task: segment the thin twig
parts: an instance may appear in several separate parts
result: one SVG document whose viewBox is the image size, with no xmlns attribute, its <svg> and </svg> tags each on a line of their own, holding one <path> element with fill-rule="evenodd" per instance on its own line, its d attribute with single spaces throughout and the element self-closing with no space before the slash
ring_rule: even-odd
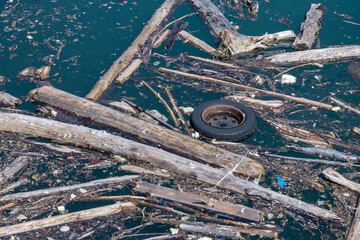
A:
<svg viewBox="0 0 360 240">
<path fill-rule="evenodd" d="M 151 90 L 160 101 L 166 108 L 173 120 L 177 128 L 179 128 L 179 124 L 177 119 L 176 118 L 173 112 L 169 106 L 166 102 L 160 95 L 160 94 L 155 91 L 149 84 L 144 81 L 142 81 L 143 84 Z"/>
<path fill-rule="evenodd" d="M 189 134 L 187 135 L 191 135 L 191 133 L 185 121 L 181 112 L 177 106 L 175 100 L 172 95 L 168 87 L 166 86 L 165 85 L 165 89 L 173 106 L 174 109 L 178 116 L 179 116 L 180 120 L 184 126 L 186 131 Z"/>
<path fill-rule="evenodd" d="M 273 77 L 275 79 L 285 73 L 297 68 L 309 65 L 314 65 L 320 67 L 322 67 L 322 65 L 318 63 L 307 63 L 299 65 L 298 65 L 285 70 L 277 74 Z"/>
</svg>

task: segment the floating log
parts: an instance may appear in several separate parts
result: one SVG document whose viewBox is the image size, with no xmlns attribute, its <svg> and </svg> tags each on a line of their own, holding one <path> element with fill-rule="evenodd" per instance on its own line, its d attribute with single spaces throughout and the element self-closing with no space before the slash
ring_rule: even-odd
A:
<svg viewBox="0 0 360 240">
<path fill-rule="evenodd" d="M 187 77 L 204 81 L 210 82 L 227 86 L 230 86 L 237 89 L 242 89 L 257 92 L 263 93 L 263 94 L 279 98 L 291 100 L 297 102 L 314 106 L 326 109 L 332 111 L 338 111 L 338 109 L 331 105 L 303 98 L 295 97 L 275 92 L 265 90 L 248 86 L 221 80 L 210 77 L 194 74 L 187 73 L 175 70 L 164 68 L 160 67 L 162 68 L 157 69 L 161 72 L 164 72 Z"/>
<path fill-rule="evenodd" d="M 14 108 L 22 103 L 21 100 L 5 92 L 0 92 L 0 106 L 2 106 Z"/>
<path fill-rule="evenodd" d="M 143 168 L 138 166 L 126 164 L 127 165 L 123 165 L 119 166 L 119 170 L 120 169 L 124 171 L 127 171 L 136 173 L 146 175 L 151 175 L 158 176 L 168 178 L 172 177 L 171 176 L 171 175 L 167 173 L 163 173 L 160 171 L 155 171 Z"/>
<path fill-rule="evenodd" d="M 226 96 L 225 99 L 240 102 L 245 102 L 257 105 L 269 107 L 276 108 L 282 107 L 284 106 L 284 102 L 279 100 L 264 100 L 256 99 L 242 95 L 229 95 L 231 96 Z"/>
<path fill-rule="evenodd" d="M 209 54 L 214 56 L 218 56 L 219 54 L 219 52 L 214 48 L 209 45 L 205 42 L 199 39 L 187 32 L 183 30 L 178 33 L 178 34 L 183 40 L 185 42 L 189 42 L 196 47 Z"/>
<path fill-rule="evenodd" d="M 253 54 L 276 44 L 280 41 L 294 39 L 296 36 L 293 31 L 285 31 L 273 34 L 266 34 L 262 36 L 253 37 L 238 33 L 233 26 L 221 12 L 218 7 L 209 0 L 187 0 L 190 4 L 199 14 L 210 30 L 210 32 L 214 37 L 220 41 L 219 49 L 220 57 L 226 59 Z"/>
<path fill-rule="evenodd" d="M 337 62 L 355 60 L 360 60 L 360 45 L 349 45 L 351 46 L 346 46 L 332 47 L 320 49 L 308 50 L 303 51 L 291 52 L 282 53 L 263 58 L 263 62 L 275 65 L 288 66 L 309 63 L 320 63 Z"/>
<path fill-rule="evenodd" d="M 352 221 L 351 226 L 346 237 L 346 240 L 359 240 L 360 238 L 360 230 L 359 232 L 360 226 L 360 197 L 358 197 L 358 201 L 356 206 L 356 210 Z"/>
<path fill-rule="evenodd" d="M 0 112 L 0 131 L 4 131 L 25 134 L 32 136 L 40 137 L 79 146 L 123 156 L 127 158 L 146 162 L 154 165 L 160 168 L 164 168 L 174 172 L 182 176 L 195 179 L 230 190 L 241 193 L 251 193 L 251 194 L 279 204 L 290 209 L 329 220 L 341 220 L 337 215 L 327 210 L 321 208 L 270 190 L 260 186 L 254 182 L 249 181 L 236 177 L 231 174 L 224 178 L 227 172 L 209 166 L 162 150 L 155 147 L 149 146 L 101 131 L 92 129 L 86 127 L 68 124 L 46 119 L 38 118 L 21 114 L 7 113 Z"/>
<path fill-rule="evenodd" d="M 30 159 L 30 157 L 26 156 L 20 156 L 10 163 L 5 169 L 0 172 L 0 187 L 5 184 L 10 180 L 20 173 L 28 164 Z"/>
<path fill-rule="evenodd" d="M 322 25 L 322 21 L 324 16 L 327 11 L 326 7 L 319 3 L 320 4 L 311 4 L 308 10 L 305 18 L 304 21 L 301 25 L 300 29 L 294 42 L 292 45 L 293 48 L 297 50 L 306 50 L 311 49 L 317 38 L 319 34 Z"/>
<path fill-rule="evenodd" d="M 226 167 L 232 169 L 237 163 L 240 156 L 231 152 L 200 141 L 185 135 L 151 123 L 146 122 L 104 106 L 51 87 L 43 87 L 30 91 L 29 98 L 38 102 L 47 104 L 51 106 L 56 107 L 82 118 L 90 119 L 96 123 L 111 127 L 134 136 L 141 139 L 163 147 L 194 159 L 200 160 L 213 165 Z M 264 173 L 264 168 L 256 161 L 246 157 L 234 172 L 252 178 L 256 178 Z"/>
<path fill-rule="evenodd" d="M 49 227 L 73 222 L 77 222 L 92 219 L 98 217 L 106 216 L 116 214 L 121 212 L 133 210 L 137 208 L 133 203 L 129 202 L 119 202 L 114 204 L 102 207 L 94 208 L 90 209 L 51 217 L 47 217 L 43 219 L 35 220 L 13 225 L 9 226 L 0 227 L 0 237 L 32 231 Z"/>
<path fill-rule="evenodd" d="M 136 183 L 134 190 L 139 192 L 148 194 L 152 197 L 157 197 L 162 199 L 166 199 L 195 207 L 202 209 L 207 209 L 212 211 L 219 212 L 245 219 L 253 221 L 260 222 L 263 216 L 263 212 L 238 204 L 234 204 L 226 202 L 219 200 L 212 199 L 207 197 L 193 194 L 168 188 L 145 182 L 140 181 Z"/>
<path fill-rule="evenodd" d="M 127 70 L 126 69 L 136 54 L 140 52 L 145 43 L 154 32 L 158 31 L 161 24 L 179 5 L 184 0 L 166 0 L 161 6 L 154 14 L 151 18 L 147 23 L 141 32 L 132 43 L 124 53 L 118 58 L 104 75 L 100 79 L 93 88 L 85 97 L 94 101 L 98 100 L 102 94 L 106 91 L 120 73 Z M 136 64 L 131 66 L 133 72 L 135 70 Z M 119 78 L 117 81 L 122 82 Z M 125 73 L 124 76 L 128 76 Z"/>
</svg>

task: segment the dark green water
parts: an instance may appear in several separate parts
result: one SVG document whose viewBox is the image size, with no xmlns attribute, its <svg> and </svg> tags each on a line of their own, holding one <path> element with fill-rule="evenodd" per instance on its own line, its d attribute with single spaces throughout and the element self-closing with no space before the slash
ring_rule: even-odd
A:
<svg viewBox="0 0 360 240">
<path fill-rule="evenodd" d="M 128 47 L 157 8 L 162 4 L 162 0 L 149 0 L 130 1 L 123 5 L 116 2 L 75 0 L 69 1 L 53 1 L 19 1 L 22 5 L 8 15 L 0 17 L 0 74 L 8 79 L 5 86 L 0 86 L 0 91 L 5 91 L 17 97 L 24 98 L 29 91 L 39 86 L 35 83 L 19 79 L 15 76 L 26 67 L 33 66 L 37 68 L 48 64 L 42 60 L 47 56 L 56 55 L 56 51 L 51 49 L 44 43 L 44 39 L 50 39 L 51 46 L 58 47 L 60 42 L 65 45 L 58 60 L 54 60 L 48 81 L 55 87 L 80 96 L 85 96 L 117 57 Z M 307 67 L 294 70 L 289 73 L 298 78 L 297 84 L 290 86 L 278 86 L 278 91 L 319 101 L 332 93 L 342 100 L 358 106 L 360 102 L 359 93 L 359 81 L 352 78 L 347 69 L 349 63 L 328 64 L 323 68 Z M 224 5 L 220 6 L 225 10 L 225 15 L 238 26 L 241 33 L 256 36 L 290 29 L 297 32 L 307 10 L 312 1 L 281 1 L 269 0 L 269 2 L 260 1 L 258 21 L 236 19 L 236 14 Z M 345 20 L 360 23 L 360 1 L 342 1 L 330 0 L 328 1 L 318 1 L 328 8 L 319 37 L 321 46 L 360 44 L 360 26 L 350 24 L 342 21 Z M 359 125 L 359 118 L 351 114 L 332 113 L 320 110 L 316 112 L 295 113 L 291 118 L 297 120 L 311 120 L 306 127 L 313 128 L 314 123 L 326 130 L 333 128 L 343 128 L 341 138 L 346 141 L 351 137 L 348 130 Z M 341 228 L 332 233 L 331 226 L 322 223 L 320 230 L 307 231 L 289 216 L 283 231 L 280 236 L 285 239 L 344 239 Z M 136 81 L 127 81 L 124 85 L 117 87 L 107 99 L 115 100 L 121 96 L 136 97 L 135 102 L 144 108 L 157 109 L 166 115 L 166 111 L 149 90 L 136 85 Z M 195 107 L 205 100 L 221 98 L 225 94 L 215 93 L 207 93 L 175 83 L 173 94 L 179 105 Z M 284 140 L 275 134 L 269 126 L 259 120 L 258 130 L 246 143 L 268 147 L 276 147 L 284 145 Z M 216 46 L 207 29 L 199 17 L 193 16 L 186 19 L 189 23 L 187 30 L 211 45 Z M 184 52 L 194 56 L 209 57 L 204 53 L 188 44 L 176 41 L 169 55 L 176 56 Z M 174 19 L 194 11 L 186 2 L 174 13 Z M 317 192 L 303 192 L 303 200 L 314 204 L 319 198 Z M 157 76 L 142 66 L 137 73 L 136 78 Z M 4 13 L 12 5 L 7 1 L 0 1 L 0 11 Z M 19 108 L 33 112 L 34 105 L 25 102 Z M 280 17 L 290 20 L 289 24 L 280 23 Z M 149 64 L 159 61 L 165 66 L 162 60 L 151 58 Z M 354 18 L 348 19 L 334 13 L 346 14 Z M 265 184 L 271 182 L 274 176 L 270 173 Z M 152 51 L 165 54 L 164 47 Z M 17 21 L 15 29 L 10 29 L 13 21 Z M 17 44 L 16 50 L 10 52 L 9 48 Z M 306 79 L 304 86 L 300 86 L 302 77 Z M 83 208 L 75 203 L 73 210 Z M 139 92 L 143 93 L 147 98 L 142 97 Z M 75 57 L 75 62 L 68 59 Z M 34 39 L 27 39 L 29 35 Z M 213 1 L 219 3 L 223 1 Z"/>
</svg>

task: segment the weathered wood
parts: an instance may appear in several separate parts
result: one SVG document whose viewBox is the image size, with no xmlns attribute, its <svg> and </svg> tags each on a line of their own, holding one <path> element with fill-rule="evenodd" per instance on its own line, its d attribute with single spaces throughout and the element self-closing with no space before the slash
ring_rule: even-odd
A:
<svg viewBox="0 0 360 240">
<path fill-rule="evenodd" d="M 0 131 L 4 131 L 25 134 L 54 140 L 75 145 L 124 156 L 130 159 L 134 159 L 152 164 L 160 168 L 165 168 L 178 174 L 237 192 L 242 193 L 249 192 L 255 195 L 280 204 L 285 207 L 322 218 L 329 220 L 339 220 L 340 218 L 335 214 L 329 211 L 293 198 L 289 197 L 260 186 L 253 182 L 238 178 L 232 175 L 230 175 L 223 179 L 227 172 L 209 166 L 156 148 L 116 136 L 103 131 L 96 130 L 81 126 L 68 124 L 46 119 L 39 118 L 18 114 L 0 112 Z"/>
<path fill-rule="evenodd" d="M 199 14 L 210 30 L 211 34 L 220 41 L 219 50 L 221 58 L 230 59 L 239 56 L 244 56 L 255 53 L 276 44 L 280 41 L 294 39 L 296 36 L 293 31 L 286 31 L 273 34 L 266 34 L 263 36 L 253 37 L 238 33 L 233 26 L 221 12 L 218 7 L 209 0 L 187 0 L 190 4 Z"/>
<path fill-rule="evenodd" d="M 188 25 L 188 23 L 184 23 L 184 21 L 180 20 L 175 23 L 173 29 L 172 29 L 170 34 L 166 42 L 165 50 L 168 52 L 171 50 L 176 39 L 178 32 L 179 32 L 183 29 Z"/>
<path fill-rule="evenodd" d="M 330 96 L 330 98 L 329 96 L 330 100 L 334 102 L 345 109 L 349 109 L 348 110 L 357 114 L 360 115 L 360 111 L 359 109 L 355 107 L 355 108 L 351 106 L 348 104 L 347 104 L 340 100 L 335 98 L 336 97 Z"/>
<path fill-rule="evenodd" d="M 185 42 L 189 42 L 196 47 L 209 54 L 214 56 L 218 56 L 219 54 L 219 52 L 214 48 L 209 45 L 205 42 L 199 39 L 187 32 L 183 30 L 178 33 L 178 34 L 183 40 Z"/>
<path fill-rule="evenodd" d="M 130 134 L 139 138 L 194 159 L 200 160 L 213 165 L 224 166 L 231 169 L 235 166 L 240 156 L 224 149 L 219 148 L 195 139 L 180 133 L 172 131 L 163 127 L 143 121 L 128 115 L 85 99 L 81 98 L 51 87 L 43 87 L 31 91 L 29 95 L 30 99 L 56 107 L 71 113 L 77 116 L 90 119 L 96 123 L 117 129 L 123 132 Z M 264 168 L 256 161 L 249 158 L 244 158 L 242 164 L 237 168 L 235 172 L 253 178 L 255 178 L 264 173 Z"/>
<path fill-rule="evenodd" d="M 20 156 L 10 163 L 5 169 L 0 172 L 0 187 L 5 184 L 10 180 L 13 178 L 23 170 L 28 165 L 30 158 L 31 157 L 25 156 Z"/>
<path fill-rule="evenodd" d="M 249 220 L 258 222 L 262 220 L 263 212 L 238 204 L 234 204 L 198 195 L 168 188 L 145 182 L 140 181 L 136 183 L 134 190 L 139 192 L 148 194 L 152 197 L 157 197 L 163 199 L 167 199 L 189 205 L 199 208 L 227 214 Z"/>
<path fill-rule="evenodd" d="M 257 92 L 263 93 L 263 94 L 279 98 L 291 100 L 297 102 L 314 106 L 326 109 L 332 111 L 338 110 L 331 105 L 303 98 L 295 97 L 275 92 L 265 90 L 248 86 L 221 80 L 210 77 L 187 73 L 175 70 L 164 68 L 158 68 L 159 71 L 187 77 L 204 81 L 210 82 L 227 86 L 230 86 L 237 89 L 242 89 Z"/>
<path fill-rule="evenodd" d="M 168 36 L 171 32 L 169 29 L 164 30 L 161 34 L 160 32 L 160 34 L 155 41 L 153 45 L 153 48 L 158 48 Z"/>
<path fill-rule="evenodd" d="M 356 210 L 352 221 L 351 226 L 347 234 L 346 239 L 347 240 L 359 240 L 360 238 L 360 196 L 359 196 L 357 201 Z"/>
<path fill-rule="evenodd" d="M 294 42 L 292 45 L 293 48 L 297 50 L 306 50 L 311 49 L 317 38 L 319 34 L 321 27 L 323 18 L 327 10 L 322 4 L 318 3 L 319 4 L 311 4 L 308 10 L 305 18 L 301 25 L 300 29 Z"/>
<path fill-rule="evenodd" d="M 242 95 L 229 95 L 231 96 L 226 96 L 225 99 L 240 102 L 245 102 L 253 104 L 258 105 L 275 108 L 278 108 L 284 106 L 284 102 L 279 100 L 264 100 L 256 99 Z"/>
<path fill-rule="evenodd" d="M 322 172 L 326 178 L 327 178 L 333 182 L 334 182 L 340 185 L 348 188 L 360 194 L 360 184 L 354 182 L 347 179 L 337 172 L 332 168 L 328 168 L 322 171 Z"/>
<path fill-rule="evenodd" d="M 206 224 L 182 223 L 179 226 L 180 230 L 187 232 L 195 233 L 213 236 L 218 237 L 224 237 L 232 239 L 245 239 L 239 234 L 241 233 L 245 233 L 253 235 L 261 235 L 272 238 L 277 237 L 278 233 L 274 231 L 270 230 L 256 229 L 242 229 L 235 227 L 223 225 Z"/>
<path fill-rule="evenodd" d="M 129 202 L 122 202 L 124 203 L 119 202 L 114 204 L 102 207 L 94 208 L 77 212 L 60 215 L 52 217 L 48 217 L 43 219 L 35 220 L 13 225 L 9 226 L 0 227 L 0 237 L 8 236 L 10 235 L 32 231 L 49 227 L 73 222 L 77 222 L 92 219 L 98 217 L 107 216 L 126 211 L 130 211 L 136 209 L 136 207 L 133 203 Z"/>
<path fill-rule="evenodd" d="M 140 52 L 142 48 L 151 35 L 158 30 L 160 30 L 159 27 L 163 21 L 167 18 L 169 14 L 174 11 L 179 4 L 183 2 L 183 0 L 166 0 L 156 11 L 152 17 L 145 26 L 141 32 L 133 42 L 127 49 L 113 64 L 110 68 L 100 79 L 93 88 L 87 95 L 86 98 L 97 101 L 101 96 L 108 88 L 113 82 L 118 75 L 126 69 L 136 54 Z M 133 64 L 132 71 L 136 70 L 135 69 Z"/>
<path fill-rule="evenodd" d="M 27 192 L 21 192 L 13 194 L 5 195 L 0 198 L 0 202 L 6 201 L 10 201 L 19 200 L 35 197 L 39 197 L 56 194 L 74 190 L 82 188 L 93 187 L 110 184 L 122 183 L 130 181 L 135 179 L 139 177 L 138 175 L 131 175 L 129 176 L 115 177 L 97 180 L 85 183 L 67 186 L 51 188 L 44 189 L 31 191 Z"/>
<path fill-rule="evenodd" d="M 2 106 L 14 108 L 22 103 L 21 100 L 5 92 L 1 92 L 0 90 L 0 106 Z"/>
<path fill-rule="evenodd" d="M 155 171 L 143 168 L 138 166 L 126 164 L 127 165 L 123 165 L 119 166 L 119 170 L 120 169 L 124 171 L 127 171 L 141 174 L 148 175 L 152 175 L 168 178 L 172 177 L 171 176 L 171 175 L 167 173 L 163 173 L 160 171 Z"/>
<path fill-rule="evenodd" d="M 321 63 L 336 62 L 345 61 L 356 60 L 360 59 L 360 45 L 349 45 L 351 46 L 346 46 L 332 47 L 320 49 L 308 50 L 303 51 L 291 52 L 282 53 L 267 57 L 265 57 L 263 61 L 266 63 L 269 63 L 273 65 L 277 65 L 288 66 L 309 63 Z"/>
<path fill-rule="evenodd" d="M 321 164 L 337 166 L 350 167 L 355 167 L 360 168 L 360 165 L 358 164 L 353 164 L 345 162 L 346 163 L 319 159 L 300 158 L 279 155 L 273 154 L 263 154 L 266 156 L 283 159 L 285 160 L 298 161 L 309 162 Z"/>
<path fill-rule="evenodd" d="M 142 59 L 134 59 L 119 75 L 116 79 L 116 82 L 119 83 L 124 83 L 139 67 L 141 65 L 143 61 Z"/>
</svg>

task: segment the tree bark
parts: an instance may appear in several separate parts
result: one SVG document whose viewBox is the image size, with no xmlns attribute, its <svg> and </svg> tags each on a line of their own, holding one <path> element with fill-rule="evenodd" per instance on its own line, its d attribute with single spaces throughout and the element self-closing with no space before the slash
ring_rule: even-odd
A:
<svg viewBox="0 0 360 240">
<path fill-rule="evenodd" d="M 2 106 L 14 108 L 19 105 L 21 104 L 21 100 L 5 92 L 0 92 L 0 106 Z"/>
<path fill-rule="evenodd" d="M 136 183 L 134 190 L 139 192 L 148 194 L 152 197 L 156 197 L 162 199 L 168 199 L 172 201 L 178 202 L 198 208 L 203 209 L 207 209 L 211 211 L 219 212 L 245 219 L 258 222 L 262 221 L 263 212 L 242 205 L 229 203 L 219 200 L 212 199 L 207 197 L 193 194 L 168 188 L 145 182 L 140 181 Z"/>
<path fill-rule="evenodd" d="M 146 162 L 154 165 L 160 168 L 164 168 L 186 177 L 191 178 L 241 193 L 251 193 L 251 195 L 259 196 L 267 200 L 279 203 L 283 206 L 288 208 L 329 220 L 341 220 L 337 215 L 329 211 L 293 198 L 281 194 L 260 186 L 256 183 L 238 178 L 232 175 L 228 175 L 224 180 L 223 177 L 228 173 L 226 172 L 165 151 L 160 149 L 119 137 L 106 132 L 75 125 L 67 124 L 51 120 L 18 114 L 0 112 L 0 131 L 5 131 L 18 133 L 50 139 L 96 150 L 120 155 L 128 158 Z"/>
<path fill-rule="evenodd" d="M 151 123 L 140 120 L 139 119 L 106 107 L 88 100 L 81 98 L 51 87 L 41 87 L 30 92 L 29 98 L 38 102 L 47 104 L 51 106 L 59 108 L 80 117 L 90 119 L 96 123 L 111 127 L 162 147 L 193 159 L 195 159 L 217 166 L 222 166 L 231 169 L 236 165 L 240 156 L 224 149 L 219 148 L 192 138 L 185 135 Z M 245 157 L 240 165 L 234 172 L 252 178 L 256 178 L 264 173 L 264 168 L 256 161 L 249 158 Z"/>
<path fill-rule="evenodd" d="M 319 34 L 321 27 L 323 18 L 327 10 L 323 5 L 319 3 L 320 4 L 311 4 L 307 12 L 306 17 L 304 21 L 301 25 L 299 32 L 296 37 L 294 42 L 292 45 L 293 48 L 297 50 L 306 50 L 311 49 L 317 38 Z"/>
<path fill-rule="evenodd" d="M 124 53 L 116 60 L 110 68 L 100 79 L 93 88 L 85 97 L 94 101 L 98 100 L 101 96 L 108 88 L 119 74 L 124 71 L 128 71 L 130 70 L 126 70 L 128 66 L 133 59 L 136 53 L 140 52 L 145 43 L 154 32 L 158 31 L 161 24 L 171 12 L 173 12 L 183 0 L 166 0 L 161 6 L 154 14 L 137 37 Z M 131 66 L 132 70 L 130 71 L 135 71 L 135 70 L 140 64 L 136 65 L 132 64 Z M 118 78 L 117 81 L 119 82 L 123 82 L 123 80 Z M 129 75 L 124 74 L 125 77 Z"/>
<path fill-rule="evenodd" d="M 30 157 L 26 156 L 20 156 L 10 163 L 5 169 L 0 172 L 0 188 L 10 180 L 13 178 L 23 170 L 27 166 L 30 159 Z"/>
</svg>

